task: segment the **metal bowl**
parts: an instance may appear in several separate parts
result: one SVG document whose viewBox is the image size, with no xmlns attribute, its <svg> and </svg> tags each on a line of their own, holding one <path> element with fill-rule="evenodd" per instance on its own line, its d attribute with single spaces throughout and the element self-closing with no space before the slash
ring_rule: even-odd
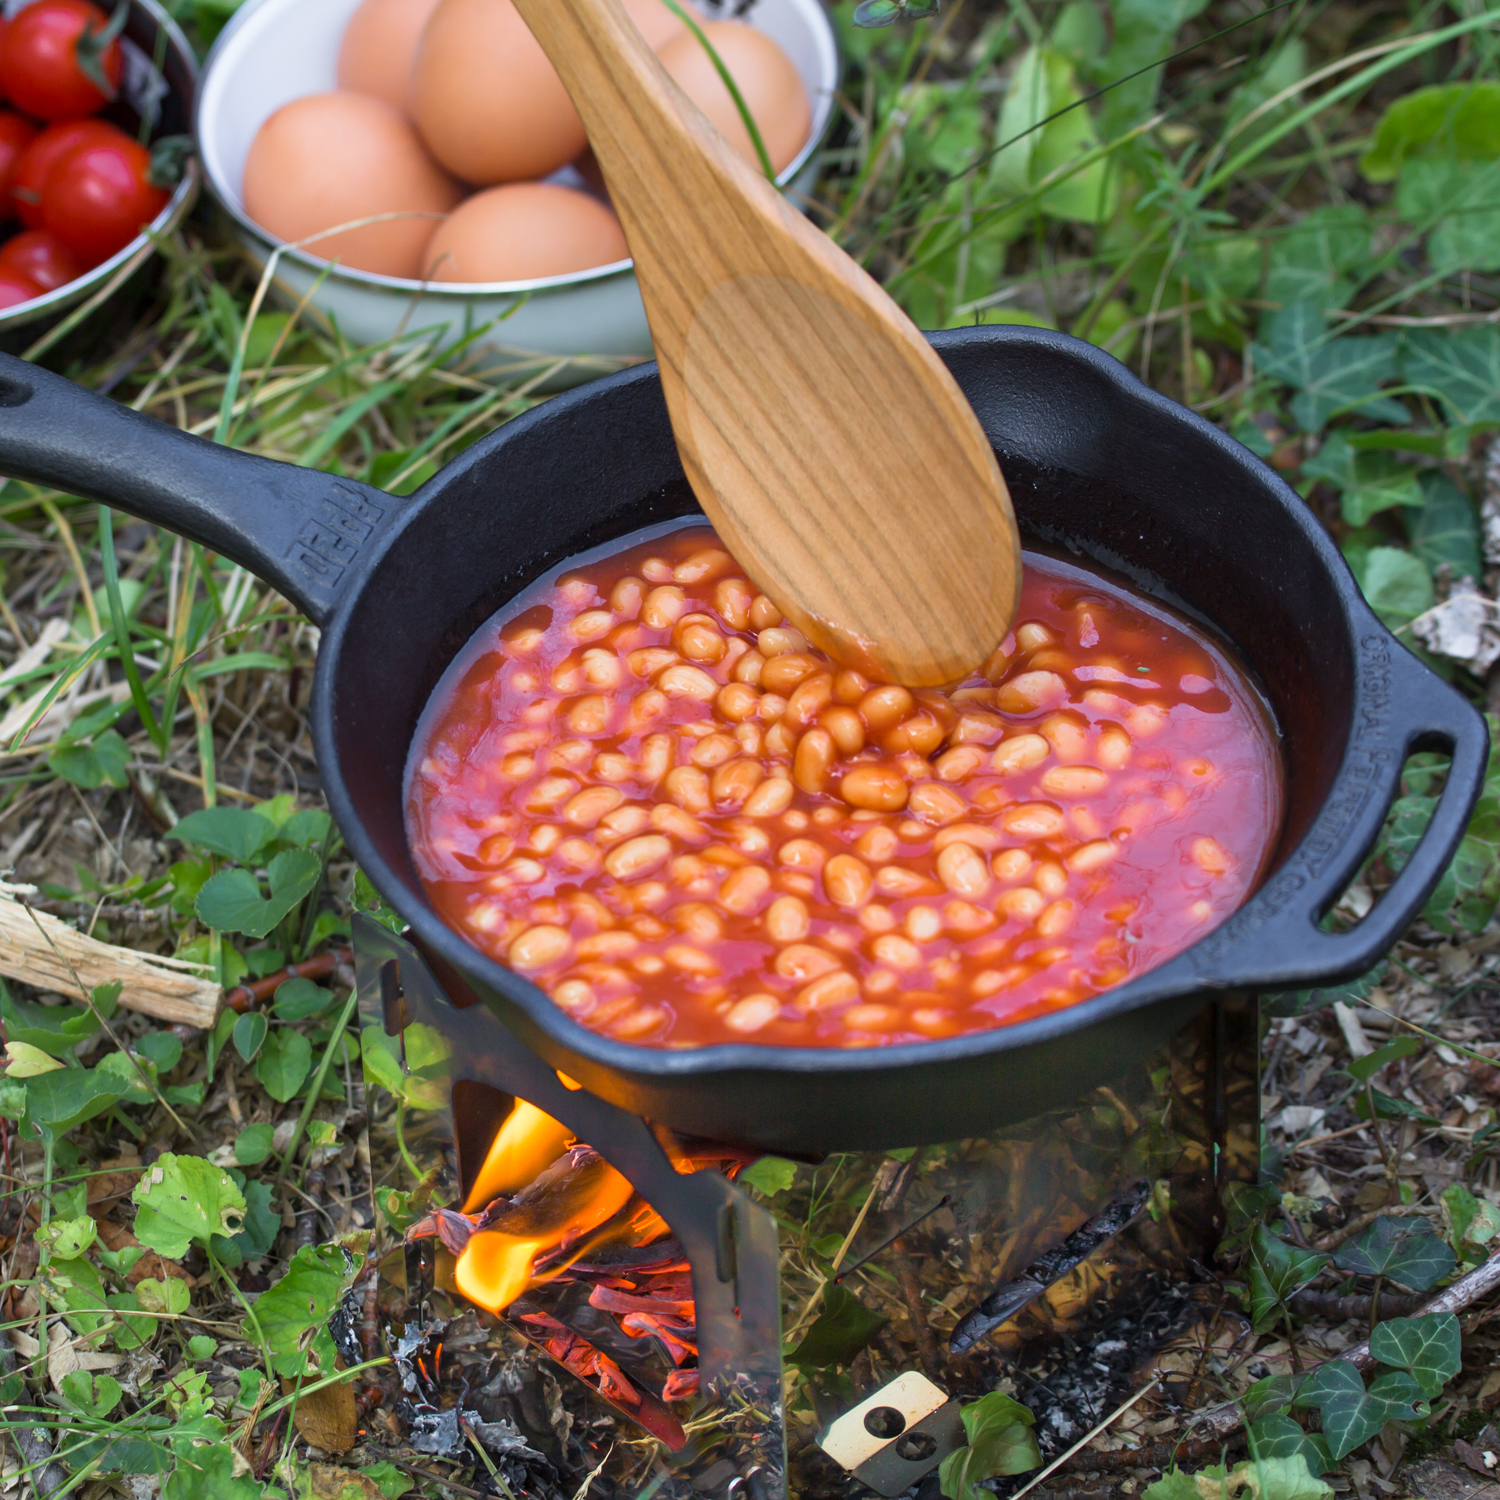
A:
<svg viewBox="0 0 1500 1500">
<path fill-rule="evenodd" d="M 152 120 L 150 139 L 186 134 L 190 129 L 198 82 L 197 58 L 183 33 L 157 0 L 133 0 L 121 40 L 126 62 L 120 93 L 123 101 L 102 111 L 102 116 L 134 134 L 139 119 Z M 77 279 L 28 302 L 0 311 L 0 347 L 19 349 L 44 334 L 43 324 L 55 324 L 71 309 L 104 291 L 129 267 L 121 284 L 151 260 L 152 237 L 170 233 L 183 221 L 196 200 L 202 176 L 198 160 L 190 157 L 170 199 L 148 228 L 118 252 Z"/>
<path fill-rule="evenodd" d="M 210 192 L 231 219 L 234 234 L 260 268 L 280 249 L 274 284 L 282 302 L 295 306 L 306 297 L 353 342 L 368 344 L 440 330 L 445 346 L 491 324 L 468 349 L 468 358 L 489 371 L 548 372 L 550 386 L 575 384 L 652 354 L 650 335 L 630 259 L 568 275 L 526 281 L 472 284 L 423 282 L 335 266 L 307 251 L 291 248 L 256 224 L 245 211 L 241 193 L 245 159 L 254 136 L 269 114 L 295 98 L 336 88 L 336 60 L 343 31 L 360 0 L 248 0 L 216 42 L 205 64 L 196 117 L 197 142 Z M 773 37 L 789 55 L 807 87 L 813 117 L 810 138 L 777 180 L 794 196 L 810 194 L 817 174 L 818 150 L 832 122 L 841 64 L 835 31 L 819 0 L 754 0 L 741 18 Z M 582 187 L 582 179 L 568 166 L 551 179 Z"/>
</svg>

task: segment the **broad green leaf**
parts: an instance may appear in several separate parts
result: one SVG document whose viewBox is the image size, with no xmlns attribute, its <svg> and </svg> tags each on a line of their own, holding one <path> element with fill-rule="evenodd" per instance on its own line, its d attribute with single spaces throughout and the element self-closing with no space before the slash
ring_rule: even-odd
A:
<svg viewBox="0 0 1500 1500">
<path fill-rule="evenodd" d="M 144 1312 L 175 1315 L 186 1312 L 190 1305 L 190 1292 L 185 1282 L 177 1277 L 169 1276 L 162 1280 L 144 1277 L 136 1286 L 137 1303 Z"/>
<path fill-rule="evenodd" d="M 167 1075 L 181 1058 L 183 1048 L 181 1040 L 170 1032 L 158 1031 L 144 1034 L 134 1044 L 134 1049 L 154 1065 L 159 1076 Z"/>
<path fill-rule="evenodd" d="M 97 1237 L 97 1226 L 94 1219 L 86 1215 L 67 1219 L 54 1219 L 44 1226 L 39 1226 L 34 1232 L 35 1241 L 40 1248 L 49 1251 L 58 1260 L 71 1260 L 83 1255 Z"/>
<path fill-rule="evenodd" d="M 103 1419 L 117 1406 L 123 1394 L 121 1386 L 114 1378 L 106 1374 L 95 1374 L 82 1370 L 75 1370 L 64 1376 L 60 1384 L 60 1392 L 65 1402 L 73 1409 L 84 1412 L 97 1419 Z"/>
<path fill-rule="evenodd" d="M 1107 137 L 1114 137 L 1148 117 L 1161 86 L 1164 70 L 1152 65 L 1173 52 L 1178 30 L 1205 10 L 1208 0 L 1112 0 L 1110 8 L 1114 40 L 1099 69 L 1099 82 L 1119 84 L 1102 99 L 1102 126 Z"/>
<path fill-rule="evenodd" d="M 1362 1120 L 1414 1119 L 1432 1128 L 1440 1127 L 1441 1122 L 1421 1108 L 1404 1099 L 1392 1096 L 1377 1088 L 1372 1087 L 1366 1092 L 1359 1092 L 1349 1103 L 1355 1115 Z"/>
<path fill-rule="evenodd" d="M 282 1028 L 271 1033 L 267 1038 L 255 1066 L 256 1075 L 273 1098 L 280 1102 L 286 1102 L 293 1098 L 306 1080 L 312 1061 L 312 1049 L 307 1037 L 298 1031 Z"/>
<path fill-rule="evenodd" d="M 1299 1394 L 1299 1403 L 1318 1406 L 1324 1435 L 1332 1458 L 1337 1461 L 1379 1432 L 1391 1420 L 1416 1420 L 1426 1415 L 1427 1408 L 1421 1390 L 1411 1375 L 1404 1371 L 1392 1371 L 1378 1377 L 1367 1390 L 1359 1371 L 1346 1361 L 1334 1359 L 1315 1369 Z"/>
<path fill-rule="evenodd" d="M 333 1003 L 333 992 L 305 978 L 293 977 L 276 988 L 273 1009 L 278 1018 L 287 1022 L 294 1022 L 321 1014 Z"/>
<path fill-rule="evenodd" d="M 1402 462 L 1391 453 L 1378 451 L 1367 452 L 1354 449 L 1343 431 L 1334 431 L 1326 439 L 1317 453 L 1303 463 L 1302 472 L 1306 478 L 1325 480 L 1342 491 L 1341 507 L 1344 520 L 1353 526 L 1364 526 L 1375 514 L 1399 506 L 1420 509 L 1425 503 L 1418 470 Z"/>
<path fill-rule="evenodd" d="M 1428 469 L 1419 473 L 1424 506 L 1415 519 L 1407 518 L 1413 551 L 1434 575 L 1440 565 L 1447 563 L 1455 581 L 1467 578 L 1478 580 L 1482 574 L 1481 542 L 1477 512 L 1471 499 L 1440 470 Z"/>
<path fill-rule="evenodd" d="M 1370 549 L 1358 581 L 1368 603 L 1387 626 L 1393 629 L 1408 623 L 1431 607 L 1435 597 L 1431 577 L 1420 560 L 1404 549 L 1387 546 L 1378 546 Z"/>
<path fill-rule="evenodd" d="M 365 1464 L 360 1473 L 378 1487 L 384 1500 L 398 1500 L 414 1488 L 416 1481 L 386 1460 L 373 1464 Z"/>
<path fill-rule="evenodd" d="M 1412 1034 L 1405 1034 L 1362 1057 L 1354 1059 L 1348 1064 L 1346 1071 L 1361 1082 L 1369 1080 L 1391 1063 L 1414 1055 L 1422 1050 L 1422 1038 Z"/>
<path fill-rule="evenodd" d="M 1488 1258 L 1500 1233 L 1500 1207 L 1478 1198 L 1461 1184 L 1455 1183 L 1446 1188 L 1440 1198 L 1451 1245 L 1466 1264 L 1475 1265 Z"/>
<path fill-rule="evenodd" d="M 253 938 L 264 938 L 316 886 L 322 867 L 317 856 L 306 849 L 285 850 L 273 857 L 268 870 L 271 897 L 264 898 L 258 881 L 250 871 L 238 868 L 221 871 L 207 882 L 199 892 L 194 909 L 204 924 L 219 931 L 242 932 Z"/>
<path fill-rule="evenodd" d="M 981 1487 L 986 1479 L 1023 1473 L 1040 1466 L 1043 1461 L 1032 1430 L 1035 1418 L 1029 1409 L 1000 1392 L 993 1392 L 960 1408 L 968 1444 L 947 1457 L 938 1470 L 942 1493 L 950 1500 L 985 1500 L 991 1492 Z"/>
<path fill-rule="evenodd" d="M 1256 1226 L 1251 1241 L 1249 1276 L 1252 1315 L 1256 1332 L 1264 1332 L 1276 1322 L 1288 1297 L 1296 1290 L 1310 1281 L 1328 1262 L 1328 1256 L 1299 1248 L 1274 1234 L 1263 1222 Z"/>
<path fill-rule="evenodd" d="M 220 1446 L 205 1444 L 178 1455 L 176 1466 L 162 1484 L 161 1500 L 266 1500 L 267 1492 L 259 1482 L 250 1476 L 234 1477 L 234 1454 L 226 1440 Z"/>
<path fill-rule="evenodd" d="M 246 1180 L 243 1174 L 231 1169 L 231 1174 L 247 1200 L 243 1227 L 233 1237 L 215 1236 L 212 1248 L 224 1263 L 236 1265 L 264 1256 L 270 1251 L 282 1227 L 280 1215 L 272 1206 L 273 1188 L 270 1182 Z"/>
<path fill-rule="evenodd" d="M 1450 1379 L 1458 1373 L 1462 1363 L 1460 1332 L 1457 1318 L 1451 1313 L 1388 1319 L 1377 1323 L 1370 1336 L 1370 1352 L 1380 1363 L 1409 1372 L 1427 1398 L 1435 1398 Z"/>
<path fill-rule="evenodd" d="M 258 812 L 237 807 L 213 807 L 189 814 L 175 825 L 168 836 L 220 856 L 233 859 L 242 864 L 250 864 L 277 834 L 276 824 Z"/>
<path fill-rule="evenodd" d="M 1389 105 L 1377 126 L 1372 144 L 1359 163 L 1368 180 L 1380 182 L 1394 180 L 1407 158 L 1418 156 L 1428 158 L 1493 159 L 1500 156 L 1500 84 L 1485 82 L 1463 82 L 1413 90 Z"/>
<path fill-rule="evenodd" d="M 271 1154 L 274 1128 L 268 1121 L 248 1125 L 237 1134 L 234 1144 L 234 1153 L 237 1163 L 242 1166 L 252 1166 L 264 1161 Z"/>
<path fill-rule="evenodd" d="M 321 845 L 329 835 L 332 825 L 331 816 L 321 809 L 304 809 L 294 813 L 281 824 L 277 831 L 278 840 L 296 847 L 309 848 Z"/>
<path fill-rule="evenodd" d="M 303 1372 L 305 1365 L 304 1352 L 311 1335 L 324 1326 L 352 1283 L 360 1264 L 337 1245 L 304 1246 L 296 1252 L 285 1274 L 256 1300 L 255 1315 L 273 1356 L 277 1373 L 290 1377 Z"/>
<path fill-rule="evenodd" d="M 1387 1277 L 1414 1291 L 1425 1291 L 1453 1270 L 1456 1262 L 1452 1250 L 1439 1238 L 1425 1217 L 1401 1218 L 1387 1215 L 1380 1217 L 1334 1253 L 1334 1262 L 1340 1269 L 1360 1275 Z"/>
<path fill-rule="evenodd" d="M 130 759 L 130 750 L 117 731 L 110 729 L 96 735 L 90 745 L 74 743 L 61 745 L 48 755 L 47 766 L 58 776 L 84 789 L 95 789 L 103 785 L 124 789 L 129 785 L 126 769 Z"/>
<path fill-rule="evenodd" d="M 1396 335 L 1332 336 L 1320 309 L 1313 303 L 1299 300 L 1271 316 L 1266 329 L 1267 342 L 1254 344 L 1255 364 L 1261 372 L 1298 390 L 1291 404 L 1292 415 L 1303 431 L 1318 432 L 1336 412 L 1351 411 L 1401 425 L 1409 421 L 1409 413 L 1397 400 L 1379 395 L 1379 385 L 1396 377 Z"/>
<path fill-rule="evenodd" d="M 269 1032 L 269 1021 L 262 1012 L 250 1011 L 240 1016 L 233 1028 L 233 1042 L 236 1050 L 245 1062 L 251 1062 L 256 1058 Z"/>
<path fill-rule="evenodd" d="M 240 1229 L 246 1209 L 245 1199 L 228 1174 L 202 1158 L 165 1153 L 136 1185 L 132 1197 L 138 1208 L 134 1232 L 141 1243 L 170 1259 L 181 1259 L 191 1244 L 206 1246 L 214 1234 L 232 1235 Z"/>
<path fill-rule="evenodd" d="M 1288 1457 L 1264 1457 L 1241 1462 L 1227 1473 L 1222 1465 L 1212 1465 L 1192 1476 L 1173 1468 L 1143 1491 L 1143 1500 L 1327 1500 L 1333 1493 L 1332 1488 L 1312 1473 L 1303 1454 L 1299 1453 Z"/>
<path fill-rule="evenodd" d="M 765 1196 L 773 1196 L 789 1189 L 794 1182 L 798 1168 L 796 1163 L 774 1156 L 763 1156 L 741 1171 L 736 1180 L 741 1184 L 750 1186 Z"/>
<path fill-rule="evenodd" d="M 1371 255 L 1371 234 L 1367 212 L 1357 204 L 1349 203 L 1316 208 L 1271 241 L 1265 293 L 1265 299 L 1285 305 L 1303 300 L 1321 307 L 1342 306 L 1352 295 L 1356 281 L 1363 279 Z"/>
<path fill-rule="evenodd" d="M 1463 270 L 1484 271 L 1500 269 L 1500 252 L 1495 237 L 1500 228 L 1500 162 L 1423 160 L 1408 161 L 1403 168 L 1395 199 L 1396 208 L 1401 217 L 1419 228 L 1431 227 L 1426 246 L 1432 269 L 1444 275 Z"/>
<path fill-rule="evenodd" d="M 48 1130 L 55 1136 L 63 1135 L 84 1121 L 108 1110 L 126 1095 L 129 1087 L 116 1075 L 101 1066 L 94 1069 L 71 1067 L 32 1078 L 27 1083 L 27 1118 L 33 1124 Z"/>
<path fill-rule="evenodd" d="M 786 1356 L 789 1362 L 808 1369 L 846 1364 L 871 1342 L 888 1320 L 885 1316 L 871 1309 L 841 1283 L 829 1282 L 825 1287 L 820 1311 L 794 1350 Z"/>
<path fill-rule="evenodd" d="M 1271 1414 L 1254 1422 L 1246 1429 L 1253 1457 L 1260 1462 L 1301 1456 L 1310 1474 L 1317 1477 L 1333 1466 L 1325 1440 L 1319 1435 L 1307 1433 L 1292 1417 L 1282 1414 Z"/>
<path fill-rule="evenodd" d="M 187 1342 L 187 1351 L 189 1358 L 196 1362 L 202 1362 L 212 1358 L 218 1346 L 216 1340 L 209 1336 L 200 1334 L 190 1337 Z"/>
<path fill-rule="evenodd" d="M 4 1024 L 4 1037 L 11 1043 L 21 1042 L 56 1057 L 66 1056 L 80 1042 L 98 1030 L 99 1021 L 87 1007 L 70 1004 L 48 1005 L 27 1002 L 14 997 L 6 986 L 0 985 L 0 1019 Z"/>
<path fill-rule="evenodd" d="M 121 1321 L 121 1326 L 114 1331 L 113 1337 L 118 1347 L 124 1351 L 145 1346 L 151 1342 L 158 1329 L 157 1319 L 141 1314 L 134 1290 L 126 1293 L 110 1293 L 106 1299 L 109 1306 Z"/>
<path fill-rule="evenodd" d="M 1440 398 L 1454 420 L 1468 425 L 1500 423 L 1500 329 L 1492 325 L 1476 325 L 1455 330 L 1409 329 L 1401 335 L 1398 359 L 1403 381 Z"/>
<path fill-rule="evenodd" d="M 1289 1374 L 1263 1377 L 1248 1388 L 1241 1399 L 1247 1419 L 1253 1423 L 1267 1417 L 1284 1413 L 1290 1405 L 1303 1377 L 1299 1374 Z"/>
<path fill-rule="evenodd" d="M 109 1321 L 105 1289 L 97 1269 L 87 1258 L 52 1260 L 41 1270 L 46 1290 L 52 1301 L 66 1312 L 69 1324 L 80 1334 L 92 1334 Z"/>
</svg>

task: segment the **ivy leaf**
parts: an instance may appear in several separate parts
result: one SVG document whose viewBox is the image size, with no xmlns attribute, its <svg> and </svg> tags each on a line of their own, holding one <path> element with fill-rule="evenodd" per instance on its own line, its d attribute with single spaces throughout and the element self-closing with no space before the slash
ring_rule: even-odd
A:
<svg viewBox="0 0 1500 1500">
<path fill-rule="evenodd" d="M 1426 247 L 1432 270 L 1445 274 L 1461 270 L 1500 270 L 1500 248 L 1495 237 L 1500 230 L 1500 161 L 1412 160 L 1403 167 L 1394 202 L 1400 217 L 1421 228 L 1431 227 Z"/>
<path fill-rule="evenodd" d="M 102 785 L 123 789 L 129 785 L 126 769 L 130 759 L 130 752 L 126 743 L 116 731 L 109 729 L 95 736 L 89 745 L 73 743 L 59 746 L 48 757 L 47 766 L 57 775 L 83 789 L 95 789 Z"/>
<path fill-rule="evenodd" d="M 1369 1343 L 1372 1356 L 1383 1364 L 1409 1372 L 1426 1397 L 1435 1398 L 1449 1380 L 1459 1372 L 1462 1362 L 1460 1332 L 1457 1317 L 1449 1313 L 1389 1319 L 1379 1322 L 1371 1332 Z"/>
<path fill-rule="evenodd" d="M 292 1378 L 305 1371 L 305 1351 L 313 1335 L 324 1326 L 352 1283 L 360 1264 L 337 1245 L 304 1246 L 296 1252 L 285 1274 L 256 1300 L 255 1314 L 271 1352 L 276 1372 Z"/>
<path fill-rule="evenodd" d="M 280 1029 L 268 1036 L 255 1067 L 256 1075 L 274 1099 L 284 1103 L 293 1098 L 301 1087 L 311 1068 L 312 1054 L 310 1042 L 302 1033 L 288 1029 Z"/>
<path fill-rule="evenodd" d="M 1454 420 L 1467 425 L 1500 423 L 1500 329 L 1492 325 L 1475 325 L 1452 331 L 1432 329 L 1408 329 L 1401 334 L 1399 360 L 1403 381 L 1440 398 Z"/>
<path fill-rule="evenodd" d="M 1408 1034 L 1399 1037 L 1366 1055 L 1351 1061 L 1346 1070 L 1349 1074 L 1363 1083 L 1372 1078 L 1390 1063 L 1413 1055 L 1422 1049 L 1422 1039 L 1416 1035 Z"/>
<path fill-rule="evenodd" d="M 1315 1369 L 1299 1394 L 1299 1404 L 1316 1405 L 1320 1411 L 1323 1433 L 1335 1462 L 1380 1432 L 1387 1422 L 1394 1420 L 1416 1420 L 1426 1415 L 1427 1407 L 1417 1382 L 1406 1371 L 1395 1371 L 1379 1376 L 1367 1390 L 1360 1374 L 1348 1361 L 1334 1359 Z"/>
<path fill-rule="evenodd" d="M 1500 156 L 1500 83 L 1467 81 L 1414 90 L 1400 97 L 1386 109 L 1375 130 L 1372 144 L 1360 162 L 1360 169 L 1371 182 L 1393 181 L 1408 158 L 1492 160 Z"/>
<path fill-rule="evenodd" d="M 1249 1270 L 1251 1310 L 1256 1332 L 1265 1332 L 1276 1320 L 1287 1299 L 1293 1292 L 1313 1279 L 1330 1258 L 1326 1255 L 1301 1249 L 1274 1234 L 1265 1224 L 1257 1224 L 1252 1237 Z"/>
<path fill-rule="evenodd" d="M 228 1174 L 202 1158 L 164 1153 L 135 1186 L 132 1197 L 138 1208 L 134 1231 L 139 1242 L 169 1259 L 180 1259 L 192 1243 L 207 1247 L 214 1234 L 234 1235 L 241 1227 L 246 1209 L 245 1199 Z"/>
<path fill-rule="evenodd" d="M 213 807 L 191 813 L 174 825 L 168 836 L 214 854 L 248 865 L 277 835 L 276 825 L 260 813 L 245 808 Z"/>
<path fill-rule="evenodd" d="M 775 1156 L 763 1156 L 740 1172 L 736 1182 L 748 1185 L 765 1196 L 773 1196 L 789 1189 L 795 1180 L 798 1164 Z"/>
<path fill-rule="evenodd" d="M 1346 434 L 1340 430 L 1329 434 L 1317 454 L 1304 462 L 1302 472 L 1306 478 L 1325 480 L 1342 491 L 1341 504 L 1343 519 L 1353 526 L 1363 526 L 1377 513 L 1400 506 L 1421 510 L 1425 499 L 1417 470 L 1403 463 L 1389 452 L 1356 450 Z"/>
<path fill-rule="evenodd" d="M 1430 608 L 1435 598 L 1431 577 L 1420 560 L 1405 549 L 1378 545 L 1369 550 L 1359 577 L 1359 583 L 1367 601 L 1378 616 L 1391 629 L 1399 628 Z"/>
<path fill-rule="evenodd" d="M 1362 276 L 1371 254 L 1371 235 L 1367 213 L 1359 205 L 1351 203 L 1316 208 L 1272 241 L 1264 294 L 1267 300 L 1287 305 L 1304 299 L 1321 307 L 1344 305 L 1353 293 L 1355 283 L 1348 278 L 1352 271 Z"/>
<path fill-rule="evenodd" d="M 1340 1269 L 1360 1275 L 1387 1277 L 1414 1291 L 1425 1291 L 1454 1269 L 1456 1261 L 1452 1250 L 1439 1238 L 1425 1218 L 1401 1218 L 1387 1215 L 1379 1218 L 1334 1253 L 1334 1262 Z"/>
<path fill-rule="evenodd" d="M 950 1500 L 987 1500 L 990 1492 L 980 1486 L 988 1479 L 1027 1472 L 1043 1463 L 1033 1431 L 1035 1417 L 1029 1409 L 1000 1392 L 994 1392 L 961 1408 L 960 1414 L 969 1444 L 946 1457 L 938 1469 L 942 1493 Z"/>
<path fill-rule="evenodd" d="M 271 897 L 263 898 L 257 878 L 248 870 L 238 868 L 221 871 L 204 884 L 193 907 L 202 922 L 218 931 L 242 932 L 253 938 L 265 938 L 316 885 L 322 868 L 318 856 L 305 849 L 290 849 L 275 855 L 268 869 Z"/>
<path fill-rule="evenodd" d="M 825 1287 L 821 1311 L 786 1360 L 805 1368 L 818 1368 L 846 1364 L 871 1342 L 888 1320 L 883 1315 L 872 1310 L 841 1283 L 829 1282 Z"/>
<path fill-rule="evenodd" d="M 263 1013 L 252 1011 L 238 1017 L 233 1028 L 232 1037 L 235 1048 L 244 1061 L 251 1062 L 256 1058 L 269 1033 L 269 1022 Z"/>
<path fill-rule="evenodd" d="M 1301 1456 L 1310 1474 L 1317 1477 L 1334 1466 L 1326 1441 L 1321 1435 L 1311 1434 L 1304 1430 L 1296 1420 L 1285 1414 L 1271 1414 L 1252 1423 L 1246 1430 L 1252 1454 L 1256 1460 L 1284 1459 Z"/>
<path fill-rule="evenodd" d="M 1424 505 L 1415 522 L 1407 521 L 1413 550 L 1433 574 L 1441 564 L 1448 563 L 1455 581 L 1464 578 L 1480 579 L 1482 571 L 1481 541 L 1477 510 L 1469 497 L 1439 469 L 1422 470 L 1419 476 Z"/>
<path fill-rule="evenodd" d="M 1241 1462 L 1227 1473 L 1222 1465 L 1213 1465 L 1192 1476 L 1173 1469 L 1143 1491 L 1143 1500 L 1228 1500 L 1248 1494 L 1254 1500 L 1329 1500 L 1333 1492 L 1329 1485 L 1312 1474 L 1303 1454 L 1288 1457 L 1266 1457 Z"/>
<path fill-rule="evenodd" d="M 1325 318 L 1316 304 L 1301 300 L 1284 307 L 1269 320 L 1266 343 L 1254 344 L 1255 365 L 1264 373 L 1300 391 L 1291 404 L 1292 415 L 1304 432 L 1318 432 L 1336 412 L 1351 411 L 1400 425 L 1410 421 L 1409 413 L 1397 400 L 1379 395 L 1379 385 L 1396 377 L 1396 335 L 1334 337 L 1328 332 Z"/>
</svg>

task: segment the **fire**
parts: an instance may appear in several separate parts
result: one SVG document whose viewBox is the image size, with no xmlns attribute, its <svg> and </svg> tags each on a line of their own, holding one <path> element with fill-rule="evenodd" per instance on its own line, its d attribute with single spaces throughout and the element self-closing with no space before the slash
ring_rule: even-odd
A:
<svg viewBox="0 0 1500 1500">
<path fill-rule="evenodd" d="M 630 1182 L 587 1146 L 568 1145 L 573 1133 L 533 1105 L 520 1100 L 493 1142 L 465 1204 L 465 1213 L 480 1215 L 455 1265 L 454 1280 L 460 1291 L 473 1302 L 497 1314 L 516 1300 L 533 1280 L 535 1260 L 556 1248 L 574 1243 L 619 1212 L 634 1194 Z"/>
</svg>

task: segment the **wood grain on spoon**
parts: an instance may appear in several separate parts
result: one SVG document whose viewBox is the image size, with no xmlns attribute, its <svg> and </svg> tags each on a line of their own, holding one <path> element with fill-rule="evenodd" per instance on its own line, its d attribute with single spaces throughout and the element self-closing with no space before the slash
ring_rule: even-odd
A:
<svg viewBox="0 0 1500 1500">
<path fill-rule="evenodd" d="M 951 683 L 982 662 L 1006 634 L 1018 600 L 1022 566 L 1010 500 L 989 442 L 958 386 L 921 334 L 876 283 L 738 155 L 668 76 L 616 0 L 515 0 L 578 106 L 631 246 L 680 456 L 699 501 L 739 562 L 815 646 L 874 677 L 920 687 Z"/>
</svg>

